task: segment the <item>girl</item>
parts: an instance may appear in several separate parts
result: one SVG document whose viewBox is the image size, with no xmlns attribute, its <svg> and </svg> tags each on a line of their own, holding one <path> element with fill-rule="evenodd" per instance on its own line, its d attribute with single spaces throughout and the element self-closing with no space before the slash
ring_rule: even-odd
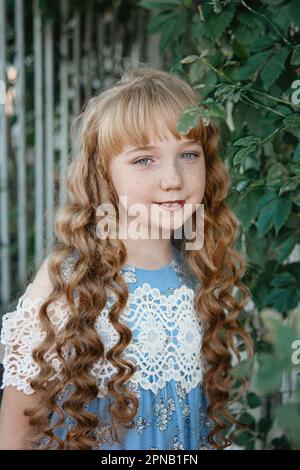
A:
<svg viewBox="0 0 300 470">
<path fill-rule="evenodd" d="M 67 183 L 69 201 L 57 211 L 55 223 L 57 243 L 18 302 L 16 311 L 4 315 L 1 336 L 5 349 L 0 434 L 1 448 L 78 449 L 190 449 L 225 448 L 232 443 L 224 434 L 233 419 L 228 409 L 228 399 L 233 383 L 230 373 L 233 353 L 241 359 L 235 335 L 244 339 L 248 355 L 252 355 L 251 339 L 238 323 L 238 314 L 249 299 L 249 292 L 241 281 L 246 262 L 234 248 L 237 232 L 237 220 L 224 202 L 229 186 L 228 172 L 218 155 L 219 130 L 215 124 L 201 120 L 184 136 L 177 131 L 176 125 L 181 114 L 186 108 L 199 103 L 199 97 L 186 82 L 174 75 L 146 67 L 126 72 L 118 83 L 90 100 L 80 116 L 79 155 L 70 165 Z M 196 207 L 202 203 L 204 207 L 203 247 L 196 249 L 187 249 L 185 232 L 180 240 L 174 234 L 191 220 L 197 228 Z M 148 210 L 139 217 L 139 238 L 130 232 L 122 239 L 120 232 L 131 221 L 134 204 L 140 204 Z M 100 207 L 112 207 L 117 215 L 112 231 L 109 219 L 105 219 L 109 228 L 106 239 L 98 218 Z M 231 292 L 233 287 L 240 289 L 241 298 L 238 302 Z M 149 236 L 148 229 L 158 229 L 159 237 Z"/>
</svg>

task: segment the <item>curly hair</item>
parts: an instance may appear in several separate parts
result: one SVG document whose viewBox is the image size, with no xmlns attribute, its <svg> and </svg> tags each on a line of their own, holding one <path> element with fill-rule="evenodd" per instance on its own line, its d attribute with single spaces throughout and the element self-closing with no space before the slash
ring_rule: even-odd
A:
<svg viewBox="0 0 300 470">
<path fill-rule="evenodd" d="M 79 139 L 78 155 L 69 165 L 67 179 L 68 201 L 57 208 L 55 223 L 56 242 L 49 259 L 48 271 L 54 289 L 40 308 L 39 317 L 46 338 L 33 351 L 33 358 L 41 370 L 30 383 L 38 398 L 38 405 L 24 411 L 36 432 L 30 442 L 34 449 L 43 437 L 48 439 L 45 449 L 91 449 L 101 445 L 93 433 L 101 419 L 88 411 L 84 405 L 97 397 L 98 389 L 96 382 L 89 372 L 96 360 L 105 360 L 104 344 L 95 327 L 96 320 L 107 303 L 107 288 L 114 292 L 116 299 L 109 312 L 109 320 L 119 335 L 119 342 L 107 352 L 106 358 L 118 371 L 107 384 L 108 391 L 115 399 L 110 407 L 111 424 L 109 432 L 114 442 L 121 442 L 123 430 L 133 427 L 139 404 L 138 397 L 128 388 L 127 383 L 136 371 L 136 366 L 124 359 L 123 353 L 132 340 L 132 331 L 120 321 L 129 296 L 128 288 L 120 273 L 127 256 L 125 245 L 120 239 L 101 239 L 96 235 L 97 207 L 101 204 L 113 204 L 119 223 L 118 198 L 110 178 L 109 163 L 112 156 L 119 154 L 127 143 L 138 146 L 147 144 L 150 128 L 161 139 L 165 128 L 178 140 L 183 139 L 176 126 L 182 112 L 190 106 L 199 105 L 200 97 L 184 80 L 173 74 L 147 67 L 126 71 L 120 80 L 110 88 L 91 98 L 73 124 L 79 124 L 76 134 Z M 228 171 L 218 153 L 220 132 L 217 124 L 210 120 L 206 122 L 199 118 L 197 125 L 184 136 L 202 143 L 206 166 L 206 185 L 204 197 L 204 243 L 200 250 L 185 250 L 184 235 L 179 247 L 192 273 L 201 283 L 195 294 L 194 307 L 204 327 L 202 354 L 205 365 L 203 385 L 209 404 L 207 412 L 214 425 L 209 435 L 209 441 L 215 448 L 225 448 L 231 444 L 224 431 L 237 419 L 229 412 L 228 403 L 233 382 L 231 372 L 233 351 L 239 363 L 241 346 L 236 343 L 236 338 L 242 339 L 242 349 L 253 355 L 251 337 L 238 322 L 238 315 L 251 296 L 242 281 L 246 268 L 245 258 L 234 248 L 238 232 L 238 221 L 225 202 L 230 182 Z M 69 312 L 67 321 L 60 333 L 54 330 L 49 306 L 61 298 L 65 300 Z M 69 279 L 64 280 L 60 269 L 63 262 L 75 249 L 79 255 Z M 77 423 L 69 430 L 64 441 L 52 432 L 64 423 L 65 411 Z M 60 377 L 45 356 L 48 351 L 54 351 L 61 362 Z M 70 383 L 75 389 L 60 407 L 57 399 Z M 59 417 L 58 422 L 50 426 L 49 417 L 55 411 Z M 235 287 L 241 294 L 239 301 L 232 291 Z M 75 289 L 78 294 L 78 302 L 74 301 Z M 171 243 L 176 244 L 172 234 Z M 73 351 L 68 356 L 64 351 Z"/>
</svg>

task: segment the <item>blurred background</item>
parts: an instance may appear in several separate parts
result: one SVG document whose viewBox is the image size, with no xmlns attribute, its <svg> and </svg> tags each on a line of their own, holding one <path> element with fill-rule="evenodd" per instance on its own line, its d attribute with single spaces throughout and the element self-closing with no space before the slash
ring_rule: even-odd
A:
<svg viewBox="0 0 300 470">
<path fill-rule="evenodd" d="M 300 352 L 300 114 L 300 2 L 296 0 L 220 0 L 112 1 L 90 0 L 83 1 L 0 0 L 0 315 L 13 310 L 29 279 L 54 244 L 53 220 L 56 206 L 66 200 L 65 174 L 68 164 L 76 155 L 76 147 L 70 133 L 70 125 L 88 99 L 119 79 L 124 70 L 148 65 L 177 74 L 189 82 L 202 97 L 202 103 L 180 123 L 182 131 L 189 129 L 200 116 L 218 121 L 221 131 L 220 154 L 230 173 L 232 184 L 227 201 L 241 223 L 237 246 L 247 259 L 248 268 L 244 280 L 253 297 L 240 315 L 240 320 L 252 335 L 255 343 L 255 361 L 245 361 L 233 371 L 237 389 L 244 377 L 251 379 L 251 388 L 239 401 L 235 413 L 246 426 L 236 439 L 233 449 L 300 449 L 300 395 L 299 374 Z M 3 347 L 0 356 L 3 361 Z"/>
</svg>

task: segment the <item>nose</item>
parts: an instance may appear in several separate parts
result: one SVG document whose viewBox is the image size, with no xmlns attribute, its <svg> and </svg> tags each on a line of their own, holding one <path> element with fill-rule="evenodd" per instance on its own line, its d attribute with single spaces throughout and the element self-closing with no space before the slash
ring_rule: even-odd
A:
<svg viewBox="0 0 300 470">
<path fill-rule="evenodd" d="M 165 165 L 162 169 L 161 184 L 161 190 L 175 189 L 173 188 L 178 189 L 182 188 L 182 177 L 179 170 L 176 165 L 176 163 L 172 162 L 174 163 L 169 163 Z"/>
</svg>

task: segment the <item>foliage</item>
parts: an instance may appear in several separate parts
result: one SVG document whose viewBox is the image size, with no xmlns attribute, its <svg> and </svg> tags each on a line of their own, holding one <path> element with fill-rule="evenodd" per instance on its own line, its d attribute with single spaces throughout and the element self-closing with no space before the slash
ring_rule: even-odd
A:
<svg viewBox="0 0 300 470">
<path fill-rule="evenodd" d="M 291 371 L 291 343 L 300 337 L 300 331 L 291 329 L 286 323 L 291 313 L 300 302 L 300 262 L 290 262 L 288 258 L 300 240 L 300 100 L 297 93 L 297 75 L 300 71 L 300 3 L 296 0 L 216 0 L 197 2 L 191 0 L 143 1 L 138 2 L 139 6 L 156 12 L 148 25 L 147 34 L 161 33 L 160 52 L 170 54 L 169 69 L 188 80 L 202 97 L 201 105 L 191 107 L 182 114 L 177 130 L 185 133 L 202 116 L 207 122 L 210 118 L 218 122 L 222 131 L 220 153 L 230 171 L 232 185 L 227 200 L 242 225 L 239 247 L 246 256 L 248 267 L 244 280 L 251 291 L 254 308 L 244 312 L 255 341 L 256 356 L 254 361 L 258 370 L 259 394 L 250 390 L 247 395 L 242 418 L 247 425 L 247 430 L 237 438 L 237 443 L 247 448 L 299 448 L 299 390 L 295 391 L 292 403 L 284 403 L 281 390 L 282 378 Z M 280 317 L 272 322 L 272 340 L 266 341 L 262 319 L 265 309 L 275 310 Z M 251 410 L 262 406 L 263 416 L 254 417 Z M 267 437 L 277 433 L 271 441 Z"/>
</svg>

